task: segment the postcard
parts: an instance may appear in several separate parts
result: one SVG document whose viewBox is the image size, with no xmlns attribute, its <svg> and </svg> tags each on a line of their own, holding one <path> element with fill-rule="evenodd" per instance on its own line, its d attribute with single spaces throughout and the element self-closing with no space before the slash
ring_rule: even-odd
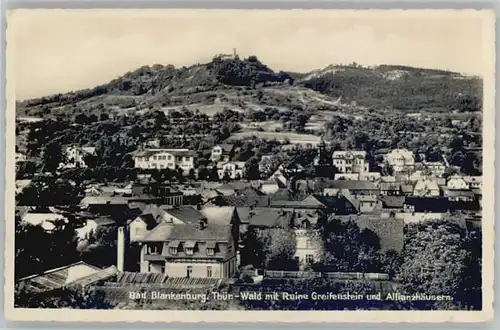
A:
<svg viewBox="0 0 500 330">
<path fill-rule="evenodd" d="M 175 322 L 481 322 L 493 319 L 494 125 L 494 12 L 475 10 L 220 10 L 203 9 L 121 10 L 51 10 L 19 9 L 7 13 L 6 95 L 5 304 L 7 319 L 28 321 Z"/>
</svg>

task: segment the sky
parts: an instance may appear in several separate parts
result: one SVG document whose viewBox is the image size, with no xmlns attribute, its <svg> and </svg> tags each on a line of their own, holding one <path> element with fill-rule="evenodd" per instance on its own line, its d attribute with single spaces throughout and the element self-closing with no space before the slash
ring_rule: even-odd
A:
<svg viewBox="0 0 500 330">
<path fill-rule="evenodd" d="M 363 65 L 396 64 L 448 70 L 475 75 L 483 75 L 485 56 L 491 56 L 485 32 L 492 20 L 479 11 L 373 11 L 295 10 L 38 10 L 13 10 L 7 14 L 7 53 L 8 79 L 15 79 L 16 99 L 19 100 L 92 87 L 109 81 L 140 66 L 157 64 L 185 66 L 209 61 L 215 54 L 231 53 L 235 47 L 240 57 L 255 55 L 273 70 L 307 72 L 334 64 L 348 64 L 354 62 Z"/>
</svg>

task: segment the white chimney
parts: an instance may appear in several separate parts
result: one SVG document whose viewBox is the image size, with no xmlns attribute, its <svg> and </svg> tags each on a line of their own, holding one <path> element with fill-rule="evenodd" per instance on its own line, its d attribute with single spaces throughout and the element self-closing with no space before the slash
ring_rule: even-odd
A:
<svg viewBox="0 0 500 330">
<path fill-rule="evenodd" d="M 124 227 L 118 227 L 117 238 L 117 269 L 119 272 L 123 272 L 124 270 L 125 248 L 125 232 Z"/>
</svg>

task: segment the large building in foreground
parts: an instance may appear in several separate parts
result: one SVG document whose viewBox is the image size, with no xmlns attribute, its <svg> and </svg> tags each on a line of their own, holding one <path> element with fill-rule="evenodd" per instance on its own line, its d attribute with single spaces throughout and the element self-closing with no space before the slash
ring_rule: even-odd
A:
<svg viewBox="0 0 500 330">
<path fill-rule="evenodd" d="M 222 278 L 230 278 L 236 271 L 238 266 L 237 257 L 237 244 L 239 237 L 239 219 L 234 207 L 226 207 L 218 208 L 207 208 L 199 212 L 179 213 L 176 217 L 177 221 L 170 221 L 168 217 L 146 229 L 136 240 L 141 246 L 140 259 L 140 273 L 163 273 L 171 277 Z M 121 230 L 119 236 L 119 242 L 126 241 L 125 231 Z M 118 259 L 125 258 L 119 248 Z M 117 244 L 123 247 L 124 243 Z"/>
</svg>

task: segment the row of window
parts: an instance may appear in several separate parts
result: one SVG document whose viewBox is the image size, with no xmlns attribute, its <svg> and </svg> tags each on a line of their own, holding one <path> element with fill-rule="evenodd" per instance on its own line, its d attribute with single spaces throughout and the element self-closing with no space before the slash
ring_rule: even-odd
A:
<svg viewBox="0 0 500 330">
<path fill-rule="evenodd" d="M 193 157 L 182 156 L 176 157 L 169 155 L 155 155 L 148 158 L 149 157 L 138 157 L 136 158 L 140 161 L 159 160 L 174 160 L 186 162 L 187 161 L 192 161 L 192 159 Z"/>
<path fill-rule="evenodd" d="M 350 160 L 334 160 L 334 164 L 338 165 L 347 164 L 354 164 L 361 165 L 366 161 L 362 160 L 358 160 L 360 159 L 354 161 Z"/>
<path fill-rule="evenodd" d="M 206 269 L 206 277 L 210 277 L 209 278 L 213 276 L 213 271 L 212 266 L 207 266 Z M 186 277 L 191 277 L 193 271 L 193 267 L 191 266 L 187 266 L 186 269 Z M 162 264 L 160 269 L 161 271 L 161 273 L 165 273 L 165 264 Z M 151 271 L 151 265 L 149 265 L 148 270 Z"/>
<path fill-rule="evenodd" d="M 148 254 L 153 255 L 160 255 L 162 252 L 162 247 L 160 246 L 155 245 L 151 245 L 149 246 L 148 247 Z M 182 252 L 182 250 L 181 250 L 176 247 L 169 247 L 169 254 L 172 255 L 176 255 L 180 252 Z M 183 252 L 187 255 L 193 255 L 194 253 L 194 247 L 185 247 Z M 215 249 L 213 248 L 206 248 L 206 255 L 211 256 L 215 255 Z"/>
</svg>

